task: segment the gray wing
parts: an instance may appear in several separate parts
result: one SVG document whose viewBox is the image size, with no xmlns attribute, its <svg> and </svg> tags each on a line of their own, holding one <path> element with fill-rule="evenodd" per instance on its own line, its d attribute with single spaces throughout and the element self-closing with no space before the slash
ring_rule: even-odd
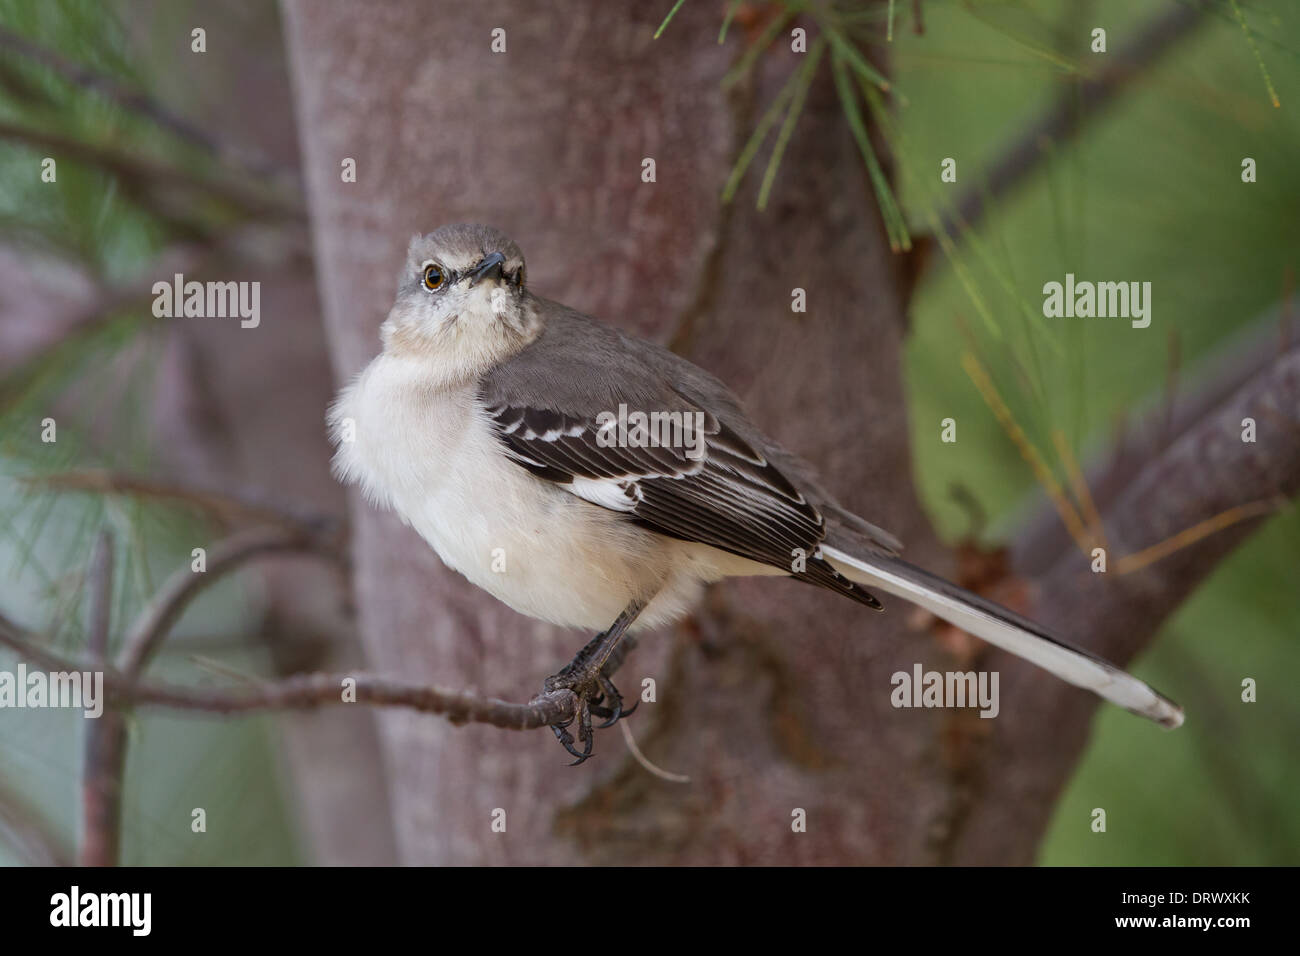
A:
<svg viewBox="0 0 1300 956">
<path fill-rule="evenodd" d="M 787 571 L 797 578 L 835 590 L 877 609 L 880 602 L 821 558 L 819 547 L 828 530 L 822 512 L 754 441 L 741 436 L 733 401 L 710 403 L 701 400 L 699 378 L 707 374 L 668 352 L 624 337 L 612 329 L 548 303 L 554 311 L 543 334 L 511 360 L 486 375 L 478 394 L 510 458 L 539 478 L 559 484 L 576 495 L 666 536 L 701 543 Z M 616 431 L 620 405 L 628 416 L 636 412 L 666 416 L 660 421 L 699 424 L 698 432 L 680 432 L 678 441 L 659 442 L 660 433 L 630 439 Z M 797 555 L 806 557 L 801 571 L 791 572 Z M 706 384 L 725 392 L 721 385 L 709 380 Z"/>
</svg>

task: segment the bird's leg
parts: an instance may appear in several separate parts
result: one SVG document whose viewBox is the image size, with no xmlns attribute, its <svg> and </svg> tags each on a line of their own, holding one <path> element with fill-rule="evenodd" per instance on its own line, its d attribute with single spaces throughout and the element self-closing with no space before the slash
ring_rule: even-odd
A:
<svg viewBox="0 0 1300 956">
<path fill-rule="evenodd" d="M 591 757 L 593 744 L 592 713 L 608 719 L 603 726 L 611 726 L 623 713 L 621 698 L 608 676 L 622 661 L 624 654 L 623 643 L 627 630 L 645 605 L 645 601 L 632 601 L 611 627 L 588 642 L 569 664 L 544 681 L 544 692 L 549 693 L 561 689 L 570 689 L 578 697 L 578 710 L 574 718 L 551 728 L 565 749 L 576 758 L 574 766 Z M 575 718 L 578 722 L 578 740 L 582 745 L 582 751 L 576 749 L 574 736 L 567 730 Z"/>
<path fill-rule="evenodd" d="M 622 664 L 628 652 L 636 647 L 636 637 L 628 633 L 609 657 L 601 673 L 599 681 L 602 692 L 602 699 L 591 704 L 589 709 L 592 715 L 604 719 L 604 723 L 597 725 L 597 729 L 607 728 L 623 718 L 631 715 L 639 705 L 639 698 L 630 709 L 624 709 L 622 697 L 612 682 L 612 676 Z"/>
</svg>

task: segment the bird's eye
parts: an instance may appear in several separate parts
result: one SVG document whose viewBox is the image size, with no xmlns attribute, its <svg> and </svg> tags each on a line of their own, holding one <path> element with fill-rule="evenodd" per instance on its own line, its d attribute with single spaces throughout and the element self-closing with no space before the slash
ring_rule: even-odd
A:
<svg viewBox="0 0 1300 956">
<path fill-rule="evenodd" d="M 441 287 L 445 281 L 445 274 L 442 268 L 436 264 L 431 263 L 425 266 L 423 273 L 423 281 L 425 288 L 431 291 L 435 291 Z"/>
</svg>

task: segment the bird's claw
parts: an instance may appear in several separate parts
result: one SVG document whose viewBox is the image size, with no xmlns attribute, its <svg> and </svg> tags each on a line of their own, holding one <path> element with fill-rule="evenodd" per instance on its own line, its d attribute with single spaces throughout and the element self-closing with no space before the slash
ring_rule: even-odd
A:
<svg viewBox="0 0 1300 956">
<path fill-rule="evenodd" d="M 602 673 L 593 673 L 577 660 L 544 682 L 545 693 L 567 688 L 577 696 L 577 713 L 566 722 L 550 725 L 557 739 L 569 754 L 577 758 L 570 766 L 577 766 L 593 756 L 594 729 L 606 729 L 631 714 L 637 707 L 624 710 L 623 699 L 611 681 Z M 578 724 L 577 742 L 581 742 L 582 750 L 575 748 L 575 739 L 568 729 L 576 720 Z M 604 718 L 604 722 L 593 728 L 591 716 Z"/>
<path fill-rule="evenodd" d="M 597 677 L 602 693 L 600 698 L 590 706 L 591 713 L 598 717 L 607 718 L 604 723 L 597 725 L 597 729 L 603 729 L 611 727 L 621 719 L 631 715 L 639 704 L 639 700 L 629 709 L 624 709 L 623 699 L 609 678 L 602 674 Z M 609 706 L 599 706 L 606 702 Z"/>
</svg>

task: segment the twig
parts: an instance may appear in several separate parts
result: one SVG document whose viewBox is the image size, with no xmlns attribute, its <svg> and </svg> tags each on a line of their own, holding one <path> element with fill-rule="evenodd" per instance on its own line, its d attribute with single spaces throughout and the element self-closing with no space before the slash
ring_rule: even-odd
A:
<svg viewBox="0 0 1300 956">
<path fill-rule="evenodd" d="M 253 557 L 276 552 L 316 552 L 333 558 L 338 556 L 338 541 L 330 537 L 307 533 L 303 529 L 286 527 L 262 527 L 238 532 L 212 546 L 206 554 L 206 572 L 193 572 L 188 566 L 173 573 L 144 608 L 128 633 L 118 660 L 118 669 L 129 678 L 139 677 L 183 611 L 200 590 Z"/>
<path fill-rule="evenodd" d="M 366 674 L 296 674 L 283 680 L 234 689 L 189 687 L 131 680 L 118 670 L 104 669 L 104 684 L 110 704 L 117 708 L 129 706 L 158 706 L 177 710 L 232 714 L 287 710 L 306 710 L 352 703 L 384 707 L 400 707 L 442 715 L 455 724 L 486 723 L 503 729 L 524 730 L 536 729 L 569 720 L 576 713 L 576 697 L 570 690 L 557 690 L 521 704 L 455 690 Z M 81 670 L 85 662 L 40 648 L 32 634 L 0 614 L 0 643 L 51 670 Z"/>
<path fill-rule="evenodd" d="M 504 729 L 531 730 L 567 721 L 576 713 L 576 697 L 570 690 L 557 690 L 521 704 L 436 686 L 417 684 L 370 674 L 302 674 L 250 688 L 230 689 L 195 688 L 153 683 L 132 684 L 116 679 L 104 678 L 111 700 L 115 695 L 136 706 L 153 705 L 179 710 L 229 714 L 287 710 L 306 710 L 351 703 L 385 707 L 400 707 L 444 716 L 454 724 L 484 723 Z M 345 685 L 351 697 L 355 692 L 355 701 L 345 698 Z"/>
<path fill-rule="evenodd" d="M 118 863 L 120 846 L 120 814 L 126 746 L 125 716 L 109 708 L 98 719 L 87 722 L 85 735 L 82 788 L 83 805 L 80 862 L 82 866 L 110 866 Z M 91 670 L 104 670 L 107 660 L 113 574 L 113 536 L 105 530 L 99 536 L 93 553 L 88 577 L 90 588 L 89 624 L 87 644 Z"/>
<path fill-rule="evenodd" d="M 0 614 L 0 641 L 52 671 L 89 670 L 103 673 L 110 705 L 88 730 L 84 755 L 82 863 L 89 866 L 109 866 L 119 862 L 122 788 L 128 742 L 125 712 L 137 701 L 136 682 L 185 608 L 200 590 L 253 557 L 278 552 L 314 552 L 339 557 L 338 539 L 332 535 L 309 528 L 284 526 L 252 529 L 233 534 L 211 547 L 203 573 L 187 567 L 171 575 L 140 614 L 127 635 L 115 670 L 107 664 L 107 643 L 112 570 L 110 537 L 100 536 L 89 576 L 92 592 L 87 661 L 77 663 L 36 645 L 18 626 Z M 184 693 L 154 689 L 175 703 Z M 446 707 L 459 706 L 453 699 Z M 337 682 L 329 690 L 337 694 Z"/>
<path fill-rule="evenodd" d="M 108 655 L 108 642 L 111 619 L 111 605 L 113 574 L 113 534 L 105 528 L 97 538 L 89 569 L 88 580 L 91 588 L 89 608 L 87 645 L 90 657 L 104 662 Z"/>
<path fill-rule="evenodd" d="M 9 648 L 23 657 L 49 671 L 82 670 L 84 662 L 76 660 L 48 649 L 37 642 L 34 634 L 0 613 L 0 644 Z"/>
</svg>

